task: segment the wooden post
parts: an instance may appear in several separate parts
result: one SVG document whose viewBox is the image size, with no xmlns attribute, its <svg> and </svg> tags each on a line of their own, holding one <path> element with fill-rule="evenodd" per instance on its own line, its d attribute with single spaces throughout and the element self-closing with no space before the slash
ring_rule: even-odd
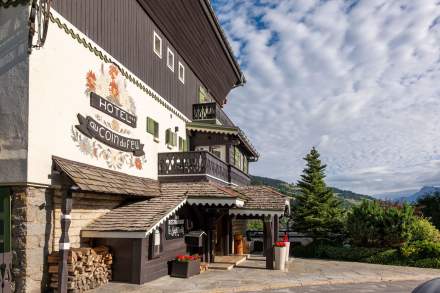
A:
<svg viewBox="0 0 440 293">
<path fill-rule="evenodd" d="M 279 241 L 279 219 L 278 215 L 275 215 L 274 218 L 274 242 L 275 242 Z"/>
<path fill-rule="evenodd" d="M 213 240 L 214 242 L 213 235 L 214 234 L 213 232 L 215 228 L 215 218 L 211 216 L 210 218 L 209 216 L 207 227 L 207 238 L 208 246 L 207 244 L 208 250 L 208 262 L 214 262 L 214 249 Z"/>
<path fill-rule="evenodd" d="M 230 227 L 229 223 L 230 221 L 230 217 L 227 213 L 224 217 L 224 222 L 223 224 L 225 233 L 224 233 L 222 241 L 224 244 L 224 249 L 223 254 L 227 256 L 229 253 L 230 248 L 229 247 L 229 240 L 231 232 L 230 231 Z"/>
<path fill-rule="evenodd" d="M 270 216 L 265 216 L 264 219 L 264 241 L 265 245 L 264 245 L 266 261 L 266 268 L 269 269 L 273 269 L 274 267 L 274 263 L 273 265 L 274 260 L 273 243 L 273 230 L 272 217 Z"/>
<path fill-rule="evenodd" d="M 71 221 L 71 217 L 70 213 L 72 208 L 72 192 L 75 187 L 71 187 L 64 191 L 63 197 L 63 201 L 61 209 L 61 236 L 59 242 L 59 257 L 58 280 L 58 293 L 67 293 L 68 270 L 68 266 L 67 262 L 70 249 L 70 242 L 68 233 Z"/>
<path fill-rule="evenodd" d="M 234 253 L 233 250 L 233 236 L 234 238 L 233 231 L 233 223 L 234 216 L 232 215 L 231 214 L 228 218 L 228 222 L 229 240 L 228 238 L 229 251 L 228 253 L 232 255 Z"/>
</svg>

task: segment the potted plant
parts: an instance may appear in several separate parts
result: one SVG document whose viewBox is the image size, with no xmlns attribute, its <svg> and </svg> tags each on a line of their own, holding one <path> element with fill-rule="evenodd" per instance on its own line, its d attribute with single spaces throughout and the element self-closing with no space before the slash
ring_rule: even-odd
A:
<svg viewBox="0 0 440 293">
<path fill-rule="evenodd" d="M 290 261 L 289 260 L 290 254 L 290 243 L 289 238 L 287 232 L 283 237 L 283 242 L 285 243 L 286 249 L 286 262 Z"/>
<path fill-rule="evenodd" d="M 274 246 L 275 260 L 275 270 L 283 270 L 285 269 L 286 259 L 286 243 L 283 241 L 278 241 L 280 242 L 276 242 Z"/>
<path fill-rule="evenodd" d="M 184 255 L 180 255 L 176 257 L 176 259 L 172 262 L 171 267 L 171 276 L 174 277 L 184 278 L 188 278 L 192 276 L 200 274 L 200 258 L 197 256 Z"/>
</svg>

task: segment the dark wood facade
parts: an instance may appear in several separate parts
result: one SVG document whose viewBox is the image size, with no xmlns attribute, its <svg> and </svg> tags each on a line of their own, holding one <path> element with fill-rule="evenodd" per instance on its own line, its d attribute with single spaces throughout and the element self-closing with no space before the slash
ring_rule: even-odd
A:
<svg viewBox="0 0 440 293">
<path fill-rule="evenodd" d="M 138 1 L 132 0 L 55 0 L 52 7 L 78 29 L 90 38 L 115 58 L 119 62 L 133 73 L 190 119 L 192 115 L 192 105 L 198 102 L 198 94 L 199 88 L 202 84 L 182 57 L 161 31 L 148 16 Z M 155 30 L 162 39 L 162 59 L 153 52 L 153 34 Z M 167 67 L 167 46 L 174 52 L 174 73 Z M 185 67 L 185 83 L 180 82 L 178 75 L 178 61 L 183 63 Z"/>
</svg>

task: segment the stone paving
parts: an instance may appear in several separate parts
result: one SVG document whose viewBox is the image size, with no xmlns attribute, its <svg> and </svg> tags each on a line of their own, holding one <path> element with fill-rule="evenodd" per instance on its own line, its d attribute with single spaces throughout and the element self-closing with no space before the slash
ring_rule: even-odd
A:
<svg viewBox="0 0 440 293">
<path fill-rule="evenodd" d="M 209 271 L 189 279 L 171 278 L 167 276 L 143 285 L 133 285 L 113 283 L 93 291 L 93 293 L 140 292 L 156 293 L 195 292 L 199 293 L 246 292 L 296 292 L 295 288 L 299 289 L 318 287 L 330 288 L 332 286 L 336 286 L 372 283 L 376 285 L 388 282 L 403 282 L 412 281 L 416 284 L 440 276 L 440 270 L 394 266 L 387 266 L 361 263 L 291 258 L 288 267 L 288 271 L 284 272 L 264 269 L 265 263 L 264 259 L 259 257 L 253 257 L 230 271 Z M 324 291 L 297 291 L 300 292 L 328 292 Z M 376 291 L 363 291 L 367 293 Z M 287 291 L 283 289 L 291 288 Z"/>
</svg>

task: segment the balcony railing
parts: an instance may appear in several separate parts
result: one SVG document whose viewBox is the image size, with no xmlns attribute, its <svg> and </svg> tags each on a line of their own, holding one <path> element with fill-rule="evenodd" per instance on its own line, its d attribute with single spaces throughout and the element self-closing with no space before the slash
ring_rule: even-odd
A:
<svg viewBox="0 0 440 293">
<path fill-rule="evenodd" d="M 215 103 L 208 103 L 194 104 L 193 107 L 193 120 L 196 121 L 198 120 L 209 121 L 209 120 L 216 121 L 218 120 L 222 125 L 231 127 L 235 125 L 233 123 L 226 114 L 217 103 L 213 102 Z"/>
<path fill-rule="evenodd" d="M 189 152 L 181 152 L 159 153 L 158 156 L 158 172 L 159 180 L 163 182 L 177 182 L 200 181 L 216 181 L 225 184 L 248 185 L 250 181 L 249 176 L 233 166 L 229 165 L 212 154 L 206 151 L 193 151 Z"/>
<path fill-rule="evenodd" d="M 242 185 L 249 185 L 251 180 L 250 181 L 250 177 L 245 173 L 239 169 L 232 165 L 229 165 L 230 179 L 230 183 L 233 184 L 241 186 Z"/>
</svg>

